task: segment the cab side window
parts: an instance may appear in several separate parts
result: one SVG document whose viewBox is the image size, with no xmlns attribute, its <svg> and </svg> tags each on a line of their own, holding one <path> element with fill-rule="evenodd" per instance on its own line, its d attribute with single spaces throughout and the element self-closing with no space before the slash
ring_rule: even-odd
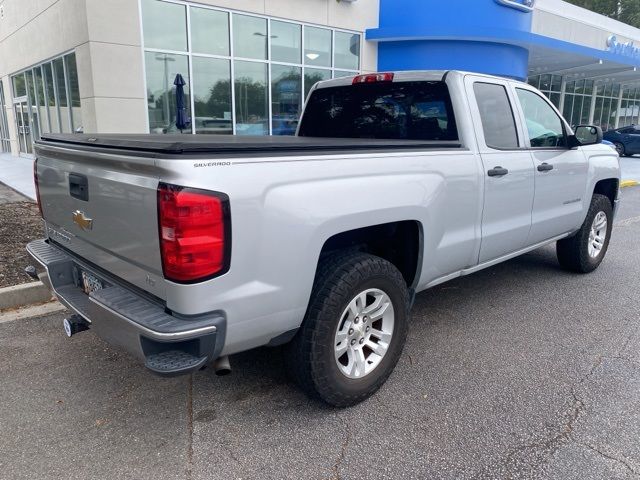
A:
<svg viewBox="0 0 640 480">
<path fill-rule="evenodd" d="M 504 150 L 519 148 L 515 119 L 505 86 L 494 84 L 478 82 L 474 84 L 474 91 L 480 114 L 486 145 L 492 148 Z"/>
<path fill-rule="evenodd" d="M 535 148 L 544 148 L 565 147 L 567 144 L 563 123 L 559 116 L 547 102 L 537 94 L 528 90 L 517 88 L 516 91 L 525 116 L 526 124 L 530 140 L 530 147 Z"/>
</svg>

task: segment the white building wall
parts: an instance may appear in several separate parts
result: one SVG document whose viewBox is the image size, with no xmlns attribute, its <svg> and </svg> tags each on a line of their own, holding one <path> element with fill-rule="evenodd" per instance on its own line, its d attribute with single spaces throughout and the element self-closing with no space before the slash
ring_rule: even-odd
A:
<svg viewBox="0 0 640 480">
<path fill-rule="evenodd" d="M 86 133 L 111 133 L 116 132 L 147 133 L 147 114 L 144 87 L 143 55 L 141 45 L 141 25 L 138 0 L 0 0 L 3 16 L 0 20 L 0 77 L 5 83 L 5 91 L 13 153 L 17 154 L 16 128 L 12 107 L 10 75 L 67 51 L 75 50 L 82 109 L 82 124 Z M 378 25 L 379 0 L 360 0 L 354 3 L 333 0 L 216 0 L 202 0 L 197 3 L 363 32 Z M 377 44 L 364 41 L 361 57 L 362 71 L 375 71 L 377 67 Z"/>
<path fill-rule="evenodd" d="M 620 42 L 624 43 L 630 41 L 640 44 L 640 29 L 631 26 L 566 2 L 562 0 L 537 0 L 533 15 L 532 32 L 541 35 L 601 50 L 607 50 L 607 40 L 611 34 L 615 34 Z"/>
</svg>

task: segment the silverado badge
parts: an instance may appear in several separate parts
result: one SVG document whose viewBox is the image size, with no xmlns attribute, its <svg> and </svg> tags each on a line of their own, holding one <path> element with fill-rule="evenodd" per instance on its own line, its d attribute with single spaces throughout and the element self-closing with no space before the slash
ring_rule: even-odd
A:
<svg viewBox="0 0 640 480">
<path fill-rule="evenodd" d="M 92 230 L 93 220 L 85 216 L 84 212 L 80 211 L 81 210 L 77 210 L 73 212 L 73 221 L 83 230 Z"/>
</svg>

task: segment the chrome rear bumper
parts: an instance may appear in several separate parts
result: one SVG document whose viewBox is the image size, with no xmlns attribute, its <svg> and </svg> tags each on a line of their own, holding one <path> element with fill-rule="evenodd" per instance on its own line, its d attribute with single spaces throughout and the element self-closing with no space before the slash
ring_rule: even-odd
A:
<svg viewBox="0 0 640 480">
<path fill-rule="evenodd" d="M 122 347 L 144 361 L 147 368 L 161 375 L 175 375 L 188 373 L 200 368 L 218 357 L 223 348 L 226 325 L 225 313 L 219 312 L 193 317 L 185 317 L 166 311 L 162 303 L 152 301 L 136 291 L 110 278 L 46 240 L 36 240 L 27 245 L 28 253 L 45 268 L 48 274 L 52 291 L 62 304 L 88 321 L 92 330 L 109 343 Z M 81 287 L 80 271 L 86 271 L 103 282 L 104 287 L 87 295 Z"/>
</svg>

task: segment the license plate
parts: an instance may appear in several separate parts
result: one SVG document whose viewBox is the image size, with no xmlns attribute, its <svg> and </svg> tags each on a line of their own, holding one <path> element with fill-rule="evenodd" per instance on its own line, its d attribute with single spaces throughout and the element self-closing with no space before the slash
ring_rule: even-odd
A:
<svg viewBox="0 0 640 480">
<path fill-rule="evenodd" d="M 103 282 L 97 278 L 93 275 L 84 271 L 81 272 L 83 286 L 83 290 L 87 295 L 91 293 L 99 290 L 103 288 Z"/>
</svg>

